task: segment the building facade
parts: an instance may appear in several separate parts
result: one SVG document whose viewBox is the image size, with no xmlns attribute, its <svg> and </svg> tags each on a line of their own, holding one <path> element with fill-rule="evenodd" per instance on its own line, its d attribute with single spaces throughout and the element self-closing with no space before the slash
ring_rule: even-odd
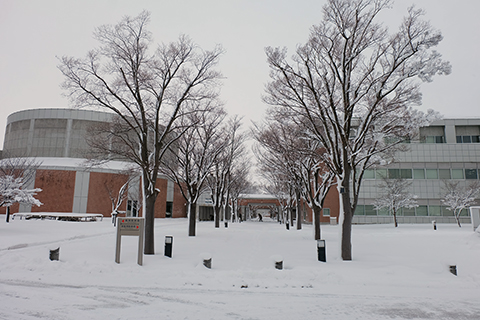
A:
<svg viewBox="0 0 480 320">
<path fill-rule="evenodd" d="M 452 212 L 443 205 L 441 200 L 445 192 L 445 181 L 450 180 L 459 181 L 461 186 L 466 186 L 480 178 L 480 119 L 445 119 L 432 123 L 429 127 L 420 128 L 418 140 L 408 143 L 408 151 L 400 152 L 396 155 L 395 162 L 387 166 L 378 166 L 365 172 L 357 209 L 354 216 L 354 223 L 392 223 L 392 218 L 389 212 L 375 210 L 372 203 L 381 193 L 380 187 L 383 177 L 394 178 L 402 178 L 412 181 L 409 192 L 418 196 L 418 208 L 401 210 L 398 217 L 399 223 L 429 223 L 433 221 L 448 223 L 455 222 Z M 461 215 L 461 222 L 470 222 L 468 210 L 464 210 Z"/>
<path fill-rule="evenodd" d="M 3 153 L 3 158 L 31 157 L 41 164 L 35 173 L 35 180 L 29 188 L 42 188 L 37 197 L 43 204 L 39 207 L 27 205 L 20 205 L 12 206 L 11 212 L 63 212 L 86 213 L 100 213 L 106 216 L 110 216 L 112 209 L 112 198 L 118 197 L 118 192 L 123 184 L 129 180 L 126 199 L 118 209 L 128 216 L 140 216 L 141 182 L 139 176 L 128 176 L 126 170 L 133 165 L 127 162 L 113 161 L 101 166 L 87 166 L 85 160 L 89 148 L 85 138 L 87 131 L 94 125 L 101 123 L 111 123 L 112 114 L 97 111 L 70 109 L 33 109 L 13 113 L 7 119 Z M 155 218 L 174 217 L 186 217 L 185 202 L 177 186 L 162 175 L 157 181 L 157 188 L 161 190 L 155 205 Z M 0 208 L 0 212 L 5 212 L 5 208 Z"/>
</svg>

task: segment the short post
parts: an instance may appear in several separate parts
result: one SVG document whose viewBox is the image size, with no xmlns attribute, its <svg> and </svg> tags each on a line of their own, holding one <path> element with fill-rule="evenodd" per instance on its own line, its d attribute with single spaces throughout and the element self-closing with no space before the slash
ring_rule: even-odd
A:
<svg viewBox="0 0 480 320">
<path fill-rule="evenodd" d="M 211 269 L 212 258 L 211 254 L 207 253 L 202 254 L 203 264 L 206 268 Z"/>
<path fill-rule="evenodd" d="M 274 257 L 275 263 L 275 269 L 279 270 L 283 270 L 283 257 L 281 256 L 276 256 Z"/>
<path fill-rule="evenodd" d="M 228 228 L 228 221 L 225 221 L 225 228 Z"/>
<path fill-rule="evenodd" d="M 434 220 L 432 221 L 433 229 L 436 230 L 437 230 L 436 221 Z"/>
<path fill-rule="evenodd" d="M 173 238 L 173 236 L 166 236 L 165 239 L 165 246 L 164 255 L 171 258 L 172 256 Z"/>
<path fill-rule="evenodd" d="M 49 259 L 52 261 L 58 261 L 59 259 L 59 248 L 60 250 L 59 246 L 57 249 L 51 250 L 50 251 Z"/>
<path fill-rule="evenodd" d="M 450 265 L 449 268 L 450 272 L 454 275 L 457 276 L 457 266 L 455 265 Z"/>
<path fill-rule="evenodd" d="M 287 221 L 286 225 L 286 229 L 289 230 L 289 222 Z"/>
<path fill-rule="evenodd" d="M 317 240 L 317 245 L 318 261 L 326 262 L 326 247 L 325 240 Z"/>
</svg>

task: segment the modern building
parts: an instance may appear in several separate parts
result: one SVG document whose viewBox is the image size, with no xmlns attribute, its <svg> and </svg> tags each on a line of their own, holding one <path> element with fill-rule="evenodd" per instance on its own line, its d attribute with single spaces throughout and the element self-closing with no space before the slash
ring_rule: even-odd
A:
<svg viewBox="0 0 480 320">
<path fill-rule="evenodd" d="M 118 191 L 125 182 L 130 178 L 128 186 L 127 198 L 119 209 L 129 216 L 141 215 L 138 209 L 141 190 L 140 177 L 129 177 L 125 170 L 133 164 L 126 162 L 112 161 L 101 166 L 88 166 L 85 159 L 89 148 L 85 138 L 86 134 L 93 125 L 112 122 L 112 114 L 89 110 L 67 109 L 33 109 L 20 111 L 12 114 L 8 117 L 4 141 L 3 158 L 31 157 L 41 164 L 36 171 L 33 185 L 29 186 L 42 189 L 37 198 L 44 204 L 40 207 L 25 205 L 12 206 L 11 212 L 63 212 L 86 213 L 100 213 L 106 216 L 110 216 L 112 209 L 111 198 L 118 196 Z M 186 217 L 185 202 L 177 186 L 162 175 L 157 181 L 157 186 L 161 191 L 156 201 L 155 214 L 156 218 L 171 217 Z M 0 212 L 4 212 L 6 208 L 0 208 Z"/>
<path fill-rule="evenodd" d="M 445 192 L 445 180 L 452 180 L 459 181 L 462 187 L 480 179 L 480 119 L 444 119 L 433 123 L 427 127 L 420 128 L 418 141 L 412 141 L 408 144 L 409 150 L 404 152 L 399 152 L 396 156 L 395 162 L 387 166 L 379 166 L 365 172 L 358 206 L 354 216 L 354 223 L 392 223 L 392 218 L 388 212 L 375 210 L 372 204 L 382 191 L 378 188 L 382 181 L 382 177 L 407 179 L 411 181 L 410 192 L 418 196 L 418 207 L 413 209 L 403 209 L 399 214 L 399 223 L 429 223 L 433 221 L 446 223 L 455 222 L 452 212 L 446 209 L 441 200 Z M 468 209 L 461 213 L 461 222 L 470 222 Z"/>
</svg>

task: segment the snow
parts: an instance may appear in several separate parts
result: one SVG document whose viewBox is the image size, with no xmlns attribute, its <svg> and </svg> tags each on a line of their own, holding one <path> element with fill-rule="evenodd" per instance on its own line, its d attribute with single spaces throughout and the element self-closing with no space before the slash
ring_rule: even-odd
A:
<svg viewBox="0 0 480 320">
<path fill-rule="evenodd" d="M 14 220 L 7 224 L 4 216 L 0 216 L 0 319 L 312 319 L 480 319 L 480 233 L 473 232 L 470 226 L 459 227 L 453 224 L 439 224 L 435 232 L 430 224 L 406 225 L 353 225 L 353 261 L 345 262 L 339 258 L 339 225 L 322 225 L 322 238 L 326 240 L 327 263 L 318 262 L 312 225 L 304 225 L 302 230 L 287 229 L 274 221 L 230 223 L 228 228 L 214 229 L 214 222 L 197 222 L 197 237 L 188 237 L 188 219 L 160 219 L 155 222 L 156 254 L 144 256 L 143 267 L 136 264 L 138 237 L 122 237 L 120 264 L 115 263 L 116 230 L 109 219 L 95 222 L 68 222 L 49 220 Z M 173 236 L 173 258 L 163 257 L 164 241 L 167 235 Z M 60 248 L 60 261 L 49 261 L 49 250 Z M 212 256 L 212 269 L 204 268 L 202 258 Z M 283 270 L 275 270 L 275 260 L 283 258 Z M 457 265 L 458 277 L 449 272 L 449 265 Z"/>
</svg>

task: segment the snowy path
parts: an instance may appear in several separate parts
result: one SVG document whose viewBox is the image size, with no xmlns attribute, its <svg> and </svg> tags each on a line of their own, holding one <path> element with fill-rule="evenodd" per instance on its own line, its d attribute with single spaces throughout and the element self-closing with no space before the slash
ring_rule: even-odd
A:
<svg viewBox="0 0 480 320">
<path fill-rule="evenodd" d="M 214 229 L 212 223 L 199 223 L 197 237 L 187 238 L 187 222 L 183 220 L 158 220 L 156 226 L 156 256 L 145 256 L 144 267 L 136 265 L 136 237 L 127 237 L 123 240 L 121 264 L 114 263 L 115 232 L 110 222 L 76 223 L 49 221 L 21 221 L 0 225 L 0 319 L 255 319 L 480 319 L 480 272 L 480 236 L 465 227 L 440 226 L 435 234 L 426 226 L 401 226 L 396 230 L 391 226 L 354 226 L 354 261 L 346 263 L 337 258 L 338 230 L 336 226 L 322 226 L 323 237 L 327 240 L 327 263 L 317 262 L 311 226 L 304 226 L 304 230 L 285 230 L 283 226 L 273 223 L 253 223 L 231 224 L 228 229 Z M 164 235 L 174 235 L 173 259 L 163 257 Z M 48 249 L 53 245 L 60 245 L 60 262 L 48 261 Z M 212 270 L 204 269 L 200 257 L 202 252 L 209 252 L 213 255 Z M 459 276 L 455 277 L 446 270 L 449 258 L 459 265 Z M 281 271 L 274 269 L 273 255 L 283 255 L 285 269 Z M 19 244 L 27 245 L 13 250 L 6 249 Z"/>
</svg>

